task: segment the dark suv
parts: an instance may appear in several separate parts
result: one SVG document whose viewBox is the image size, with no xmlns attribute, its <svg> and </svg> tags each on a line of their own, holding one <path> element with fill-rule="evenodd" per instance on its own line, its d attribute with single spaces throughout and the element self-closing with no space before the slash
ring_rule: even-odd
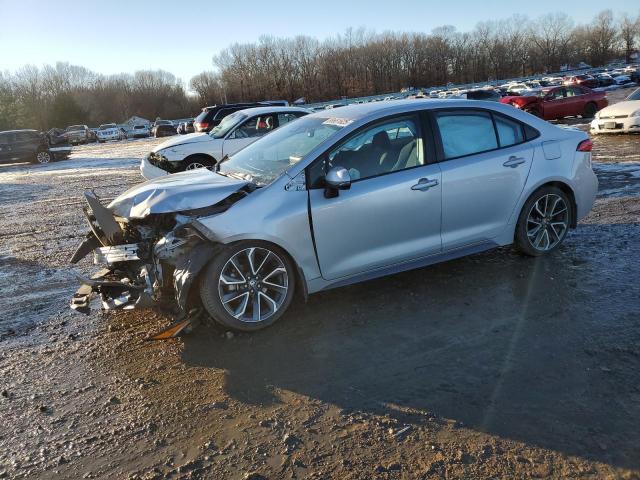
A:
<svg viewBox="0 0 640 480">
<path fill-rule="evenodd" d="M 193 125 L 195 132 L 208 132 L 220 123 L 223 118 L 234 112 L 248 108 L 270 106 L 288 106 L 288 101 L 264 101 L 262 102 L 240 103 L 209 106 L 203 108 L 201 113 L 194 119 Z"/>
<path fill-rule="evenodd" d="M 57 144 L 51 148 L 46 135 L 36 130 L 14 130 L 0 132 L 0 163 L 22 162 L 43 163 L 48 163 L 53 160 L 68 157 L 71 149 L 66 142 Z"/>
</svg>

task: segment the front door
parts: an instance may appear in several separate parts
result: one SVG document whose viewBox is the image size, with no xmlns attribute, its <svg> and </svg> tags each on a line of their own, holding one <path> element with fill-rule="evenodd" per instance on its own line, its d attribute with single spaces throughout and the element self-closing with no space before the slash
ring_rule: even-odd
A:
<svg viewBox="0 0 640 480">
<path fill-rule="evenodd" d="M 323 278 L 331 280 L 397 264 L 440 252 L 441 176 L 438 164 L 426 164 L 418 117 L 410 116 L 381 122 L 358 132 L 311 167 L 309 175 L 312 180 L 332 168 L 338 166 L 346 168 L 350 173 L 352 183 L 350 189 L 340 191 L 337 197 L 327 199 L 323 188 L 312 188 L 309 193 L 312 224 L 318 259 Z"/>
<path fill-rule="evenodd" d="M 255 141 L 262 136 L 270 132 L 276 128 L 276 122 L 275 115 L 271 114 L 267 114 L 250 117 L 241 124 L 231 131 L 225 139 L 223 145 L 223 155 L 232 155 L 241 149 Z"/>
<path fill-rule="evenodd" d="M 571 114 L 570 101 L 566 97 L 566 88 L 563 87 L 557 88 L 551 91 L 545 98 L 543 106 L 544 112 L 544 118 L 548 120 L 552 119 L 561 118 Z"/>
<path fill-rule="evenodd" d="M 484 111 L 459 109 L 442 111 L 435 114 L 442 145 L 443 160 L 440 164 L 442 175 L 442 242 L 444 251 L 490 241 L 504 231 L 523 190 L 533 160 L 533 146 L 526 142 L 522 125 L 509 117 Z"/>
</svg>

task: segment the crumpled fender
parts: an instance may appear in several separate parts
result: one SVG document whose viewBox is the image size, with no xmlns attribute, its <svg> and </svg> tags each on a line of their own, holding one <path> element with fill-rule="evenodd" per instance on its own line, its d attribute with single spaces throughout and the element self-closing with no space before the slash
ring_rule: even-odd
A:
<svg viewBox="0 0 640 480">
<path fill-rule="evenodd" d="M 200 272 L 222 247 L 222 246 L 206 242 L 202 242 L 197 244 L 192 248 L 187 251 L 176 260 L 173 275 L 173 280 L 176 302 L 181 311 L 185 311 L 189 295 L 194 282 Z"/>
</svg>

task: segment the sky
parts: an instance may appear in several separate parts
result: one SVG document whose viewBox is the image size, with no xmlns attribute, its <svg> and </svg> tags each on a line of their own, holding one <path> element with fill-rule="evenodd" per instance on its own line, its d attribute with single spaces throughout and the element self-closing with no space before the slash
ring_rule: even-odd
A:
<svg viewBox="0 0 640 480">
<path fill-rule="evenodd" d="M 83 66 L 100 73 L 111 74 L 147 69 L 167 70 L 186 82 L 197 73 L 213 69 L 212 57 L 231 44 L 253 42 L 265 34 L 280 37 L 290 37 L 302 34 L 322 39 L 344 32 L 349 27 L 380 31 L 430 32 L 434 27 L 451 24 L 459 31 L 471 31 L 477 22 L 505 18 L 516 12 L 534 18 L 542 14 L 561 10 L 569 14 L 576 23 L 586 23 L 607 6 L 617 14 L 625 11 L 637 16 L 640 11 L 639 0 L 618 0 L 611 2 L 596 0 L 537 0 L 533 2 L 457 0 L 444 7 L 445 1 L 405 0 L 398 2 L 371 0 L 300 0 L 242 1 L 128 0 L 91 1 L 61 0 L 0 0 L 0 70 L 13 72 L 26 64 L 40 66 L 61 61 Z"/>
</svg>

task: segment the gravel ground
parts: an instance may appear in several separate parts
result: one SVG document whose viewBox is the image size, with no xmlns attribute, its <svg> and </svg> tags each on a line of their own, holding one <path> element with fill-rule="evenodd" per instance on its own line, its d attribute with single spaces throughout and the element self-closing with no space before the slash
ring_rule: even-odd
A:
<svg viewBox="0 0 640 480">
<path fill-rule="evenodd" d="M 160 140 L 141 140 L 76 147 L 70 160 L 43 166 L 18 165 L 0 166 L 0 367 L 0 420 L 0 478 L 270 478 L 412 479 L 419 478 L 640 478 L 640 210 L 640 136 L 595 137 L 594 160 L 601 187 L 595 208 L 554 255 L 540 259 L 523 258 L 506 248 L 311 296 L 307 303 L 300 301 L 272 328 L 253 334 L 232 335 L 214 328 L 200 328 L 176 340 L 145 343 L 144 336 L 167 325 L 170 319 L 155 311 L 93 313 L 86 318 L 68 311 L 68 300 L 77 287 L 68 259 L 86 229 L 80 196 L 85 189 L 94 189 L 101 198 L 111 198 L 141 180 L 137 167 L 141 156 Z M 78 268 L 86 274 L 95 269 L 86 259 Z M 619 101 L 627 92 L 610 92 L 610 102 Z M 581 119 L 564 122 L 586 128 Z"/>
</svg>

